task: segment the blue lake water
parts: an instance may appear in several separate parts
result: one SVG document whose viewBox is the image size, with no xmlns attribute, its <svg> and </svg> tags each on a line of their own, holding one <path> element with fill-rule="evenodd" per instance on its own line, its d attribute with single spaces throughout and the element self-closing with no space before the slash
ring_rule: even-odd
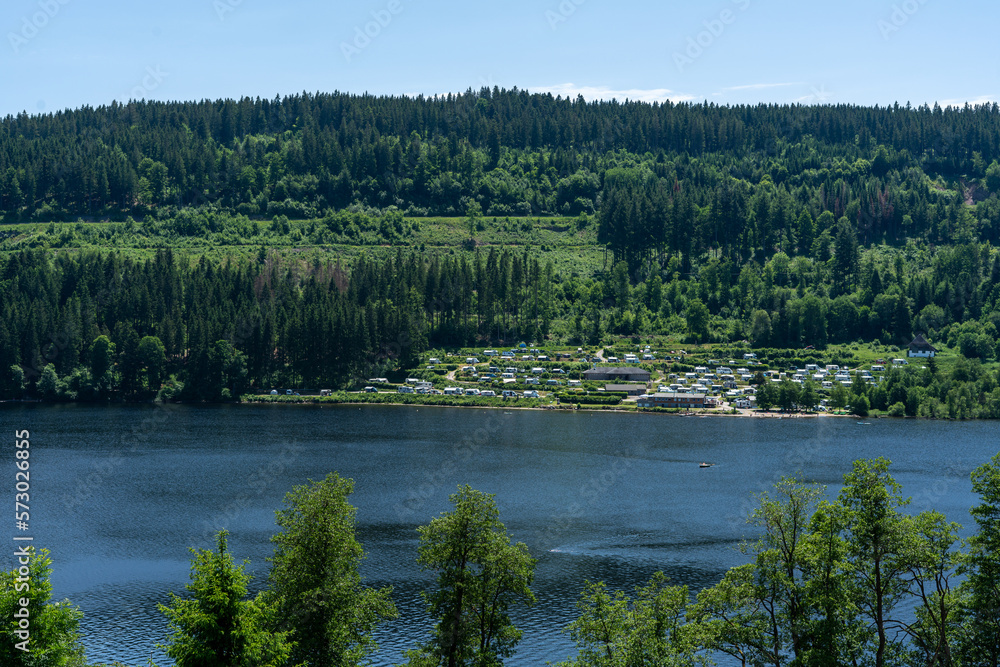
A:
<svg viewBox="0 0 1000 667">
<path fill-rule="evenodd" d="M 880 456 L 893 460 L 892 472 L 917 510 L 934 507 L 960 523 L 970 524 L 968 509 L 975 501 L 968 474 L 1000 449 L 1000 424 L 875 420 L 867 427 L 845 418 L 781 419 L 707 418 L 646 415 L 377 406 L 54 406 L 6 404 L 0 410 L 5 430 L 31 430 L 31 536 L 52 552 L 54 596 L 69 599 L 85 613 L 82 625 L 89 660 L 140 665 L 151 656 L 162 667 L 170 662 L 155 645 L 165 640 L 167 626 L 156 605 L 183 591 L 190 569 L 189 547 L 209 548 L 218 527 L 230 530 L 230 550 L 237 559 L 249 558 L 258 587 L 266 576 L 275 516 L 287 490 L 333 471 L 354 479 L 358 536 L 368 555 L 361 572 L 370 586 L 392 585 L 400 619 L 381 628 L 375 665 L 395 665 L 404 650 L 423 640 L 430 626 L 420 594 L 434 579 L 416 565 L 417 526 L 450 507 L 446 498 L 461 482 L 495 495 L 501 516 L 514 540 L 525 542 L 538 560 L 535 583 L 538 605 L 515 614 L 525 636 L 509 665 L 537 665 L 566 658 L 576 652 L 564 628 L 575 616 L 574 604 L 586 580 L 602 580 L 617 588 L 633 588 L 659 569 L 694 590 L 716 582 L 729 567 L 745 561 L 735 548 L 754 533 L 744 522 L 753 494 L 764 491 L 781 476 L 801 472 L 807 480 L 827 485 L 834 496 L 853 459 Z M 13 557 L 6 556 L 0 566 L 13 568 Z M 717 464 L 701 470 L 702 460 Z"/>
</svg>

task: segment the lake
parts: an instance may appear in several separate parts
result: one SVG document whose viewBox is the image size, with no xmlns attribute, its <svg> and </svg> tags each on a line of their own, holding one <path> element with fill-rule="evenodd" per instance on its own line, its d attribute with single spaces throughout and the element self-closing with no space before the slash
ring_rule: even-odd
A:
<svg viewBox="0 0 1000 667">
<path fill-rule="evenodd" d="M 968 509 L 975 501 L 968 474 L 998 451 L 999 423 L 953 423 L 881 419 L 863 427 L 851 419 L 764 419 L 385 406 L 109 406 L 5 404 L 0 409 L 5 428 L 31 430 L 31 536 L 52 552 L 54 597 L 71 599 L 85 614 L 82 627 L 89 660 L 144 664 L 151 655 L 161 667 L 170 663 L 154 645 L 165 640 L 166 622 L 155 606 L 188 583 L 191 547 L 210 548 L 217 528 L 229 529 L 231 553 L 239 560 L 249 558 L 258 589 L 266 575 L 276 512 L 290 488 L 333 471 L 354 479 L 358 537 L 368 554 L 361 571 L 370 586 L 392 585 L 400 619 L 382 626 L 375 665 L 395 665 L 402 653 L 424 639 L 431 623 L 419 594 L 434 581 L 416 565 L 417 527 L 450 507 L 446 497 L 462 482 L 495 495 L 501 516 L 514 540 L 525 542 L 538 560 L 535 583 L 538 605 L 515 614 L 525 636 L 509 665 L 538 665 L 567 658 L 576 652 L 564 628 L 575 616 L 574 604 L 586 580 L 604 580 L 611 587 L 632 589 L 658 570 L 695 589 L 716 583 L 727 568 L 745 561 L 735 548 L 754 533 L 744 522 L 753 495 L 769 488 L 780 476 L 801 471 L 807 480 L 827 485 L 834 496 L 853 459 L 883 456 L 893 461 L 892 472 L 917 510 L 935 507 L 959 523 L 970 524 Z M 9 554 L 1 564 L 11 570 L 15 561 Z"/>
</svg>

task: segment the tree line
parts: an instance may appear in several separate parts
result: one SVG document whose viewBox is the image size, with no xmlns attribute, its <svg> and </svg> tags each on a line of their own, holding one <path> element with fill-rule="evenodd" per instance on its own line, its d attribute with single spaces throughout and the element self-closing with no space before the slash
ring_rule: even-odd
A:
<svg viewBox="0 0 1000 667">
<path fill-rule="evenodd" d="M 361 255 L 348 265 L 319 252 L 304 258 L 284 258 L 262 247 L 248 258 L 193 259 L 164 248 L 145 260 L 120 252 L 27 250 L 0 258 L 0 397 L 57 400 L 225 400 L 276 387 L 341 388 L 415 366 L 427 350 L 534 341 L 607 344 L 623 336 L 681 335 L 692 341 L 730 343 L 756 349 L 781 370 L 784 357 L 776 350 L 814 347 L 819 360 L 828 344 L 874 339 L 888 345 L 904 345 L 916 330 L 956 351 L 961 359 L 946 372 L 932 362 L 926 369 L 891 370 L 878 386 L 859 381 L 833 392 L 834 404 L 929 417 L 1000 418 L 999 375 L 982 364 L 998 358 L 1000 257 L 987 243 L 945 247 L 932 254 L 864 252 L 845 242 L 857 269 L 840 289 L 837 254 L 825 263 L 777 254 L 762 266 L 751 263 L 734 275 L 731 260 L 714 258 L 686 278 L 678 270 L 683 260 L 675 255 L 634 286 L 623 258 L 610 271 L 587 278 L 557 270 L 534 251 L 482 247 L 473 253 L 423 252 L 400 249 Z M 772 405 L 813 404 L 796 398 L 762 398 Z"/>
<path fill-rule="evenodd" d="M 741 547 L 749 562 L 730 569 L 718 583 L 693 594 L 686 586 L 672 585 L 660 571 L 633 592 L 609 590 L 603 582 L 586 582 L 577 604 L 579 615 L 566 629 L 579 650 L 560 667 L 633 667 L 643 665 L 711 665 L 720 653 L 745 665 L 831 665 L 989 667 L 1000 662 L 1000 522 L 1000 453 L 971 473 L 972 486 L 981 501 L 970 510 L 977 527 L 967 540 L 958 540 L 959 525 L 930 508 L 911 513 L 886 459 L 856 460 L 835 500 L 827 500 L 824 487 L 785 477 L 757 499 L 748 519 L 759 535 Z M 355 510 L 347 500 L 354 484 L 331 472 L 326 479 L 294 488 L 279 512 L 267 588 L 251 599 L 247 594 L 248 576 L 229 551 L 226 531 L 217 534 L 215 550 L 192 550 L 191 584 L 159 609 L 169 620 L 170 633 L 163 648 L 179 667 L 302 667 L 362 664 L 377 648 L 371 634 L 378 625 L 398 617 L 389 588 L 366 588 L 357 570 L 364 551 L 355 538 Z M 523 543 L 513 543 L 500 519 L 494 497 L 463 485 L 450 498 L 453 508 L 419 528 L 418 563 L 437 574 L 435 587 L 422 594 L 435 624 L 426 641 L 404 654 L 409 667 L 499 666 L 512 656 L 523 634 L 510 617 L 511 609 L 536 603 L 532 587 L 536 562 Z M 17 570 L 0 574 L 0 611 L 6 610 L 0 650 L 5 665 L 86 667 L 78 631 L 81 612 L 68 601 L 51 604 L 51 559 L 41 550 L 29 559 L 33 654 L 16 650 Z"/>
<path fill-rule="evenodd" d="M 533 255 L 494 248 L 471 257 L 397 252 L 378 261 L 361 255 L 349 270 L 329 258 L 286 262 L 262 249 L 255 259 L 185 262 L 168 249 L 142 261 L 117 253 L 24 251 L 0 260 L 0 370 L 0 396 L 16 399 L 28 394 L 52 400 L 167 399 L 212 400 L 234 399 L 248 391 L 279 387 L 346 386 L 393 368 L 410 368 L 430 345 L 461 345 L 498 335 L 544 338 L 551 321 L 553 271 Z"/>
<path fill-rule="evenodd" d="M 871 384 L 858 372 L 847 386 L 836 381 L 829 393 L 829 407 L 835 410 L 850 409 L 853 414 L 866 418 L 872 410 L 898 417 L 904 416 L 939 419 L 1000 419 L 1000 373 L 987 371 L 977 360 L 958 359 L 950 374 L 941 372 L 933 360 L 924 368 L 892 368 L 878 384 Z M 751 383 L 756 385 L 756 406 L 765 410 L 773 409 L 812 411 L 820 402 L 820 390 L 816 382 L 808 379 L 801 386 L 787 379 L 776 384 L 759 373 Z"/>
</svg>

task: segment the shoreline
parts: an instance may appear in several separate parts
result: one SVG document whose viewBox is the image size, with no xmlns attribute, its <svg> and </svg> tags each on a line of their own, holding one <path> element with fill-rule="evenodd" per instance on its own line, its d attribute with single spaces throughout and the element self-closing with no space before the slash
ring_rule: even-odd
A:
<svg viewBox="0 0 1000 667">
<path fill-rule="evenodd" d="M 882 419 L 887 417 L 880 416 L 860 417 L 854 414 L 757 412 L 740 408 L 736 413 L 718 409 L 682 412 L 678 410 L 625 408 L 618 406 L 603 408 L 576 407 L 572 405 L 525 406 L 497 404 L 473 405 L 450 404 L 446 403 L 396 402 L 318 400 L 325 397 L 295 397 L 308 400 L 241 400 L 237 404 L 258 405 L 272 404 L 301 405 L 378 405 L 408 407 L 420 406 L 429 407 L 546 411 L 574 412 L 623 413 L 689 417 L 730 417 L 760 419 L 809 419 L 825 417 L 863 419 Z"/>
<path fill-rule="evenodd" d="M 852 418 L 857 420 L 886 419 L 889 415 L 873 415 L 865 417 L 844 413 L 797 413 L 763 412 L 741 409 L 734 413 L 729 410 L 711 409 L 682 412 L 678 410 L 629 408 L 620 405 L 606 408 L 588 407 L 577 407 L 573 404 L 567 405 L 520 405 L 498 404 L 467 405 L 438 402 L 345 401 L 316 396 L 296 397 L 301 400 L 246 400 L 211 402 L 205 401 L 171 401 L 167 402 L 151 400 L 143 401 L 46 401 L 42 399 L 12 399 L 0 400 L 0 404 L 65 405 L 77 404 L 86 405 L 177 405 L 200 406 L 243 405 L 289 405 L 310 406 L 337 405 L 460 408 L 504 410 L 578 412 L 657 415 L 683 417 L 720 417 L 762 419 L 777 419 Z M 917 417 L 897 417 L 901 419 L 917 419 Z"/>
</svg>

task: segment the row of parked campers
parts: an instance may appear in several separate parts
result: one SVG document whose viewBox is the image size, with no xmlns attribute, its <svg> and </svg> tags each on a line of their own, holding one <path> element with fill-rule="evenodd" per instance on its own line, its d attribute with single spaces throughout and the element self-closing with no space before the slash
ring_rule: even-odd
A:
<svg viewBox="0 0 1000 667">
<path fill-rule="evenodd" d="M 640 358 L 635 354 L 626 354 L 624 358 L 624 362 L 627 363 L 635 364 L 640 362 Z M 655 356 L 651 353 L 647 352 L 642 355 L 642 360 L 647 361 L 655 360 Z M 609 362 L 613 359 L 614 361 L 618 361 L 617 357 L 609 358 Z"/>
<path fill-rule="evenodd" d="M 539 361 L 550 361 L 550 358 L 546 355 L 538 355 L 536 358 L 531 355 L 523 355 L 521 360 L 526 360 L 535 359 Z M 512 360 L 516 358 L 516 355 L 512 352 L 504 352 L 500 355 L 503 359 Z M 480 363 L 479 359 L 476 357 L 466 357 L 466 364 L 475 364 Z M 496 350 L 485 350 L 483 355 L 488 357 L 493 356 L 497 356 Z M 533 350 L 533 352 L 538 352 L 537 350 Z"/>
<path fill-rule="evenodd" d="M 430 393 L 433 388 L 432 384 L 428 381 L 417 378 L 406 378 L 405 385 L 402 385 L 397 388 L 397 393 L 411 394 L 415 393 L 420 394 Z"/>
<path fill-rule="evenodd" d="M 506 350 L 502 352 L 498 352 L 498 350 L 492 349 L 487 349 L 483 351 L 484 356 L 496 356 L 499 354 L 500 356 L 509 357 L 517 355 L 517 350 Z M 529 352 L 532 354 L 537 354 L 541 353 L 541 350 L 533 348 L 529 349 L 523 347 L 519 350 L 522 352 Z"/>
<path fill-rule="evenodd" d="M 432 393 L 434 390 L 430 384 L 422 384 L 417 386 L 401 385 L 397 387 L 397 393 L 406 394 L 425 394 Z"/>
<path fill-rule="evenodd" d="M 494 397 L 498 396 L 497 392 L 490 390 L 481 390 L 474 388 L 448 387 L 444 389 L 444 395 Z M 518 392 L 511 390 L 503 390 L 499 395 L 505 398 L 519 398 Z M 533 390 L 526 390 L 522 395 L 526 398 L 539 398 L 538 392 Z"/>
<path fill-rule="evenodd" d="M 291 396 L 300 396 L 299 392 L 295 392 L 291 389 L 286 389 L 284 394 Z M 332 395 L 332 391 L 328 389 L 324 389 L 320 391 L 320 396 L 328 396 Z M 278 390 L 274 389 L 270 391 L 270 395 L 274 396 L 279 394 Z"/>
</svg>

